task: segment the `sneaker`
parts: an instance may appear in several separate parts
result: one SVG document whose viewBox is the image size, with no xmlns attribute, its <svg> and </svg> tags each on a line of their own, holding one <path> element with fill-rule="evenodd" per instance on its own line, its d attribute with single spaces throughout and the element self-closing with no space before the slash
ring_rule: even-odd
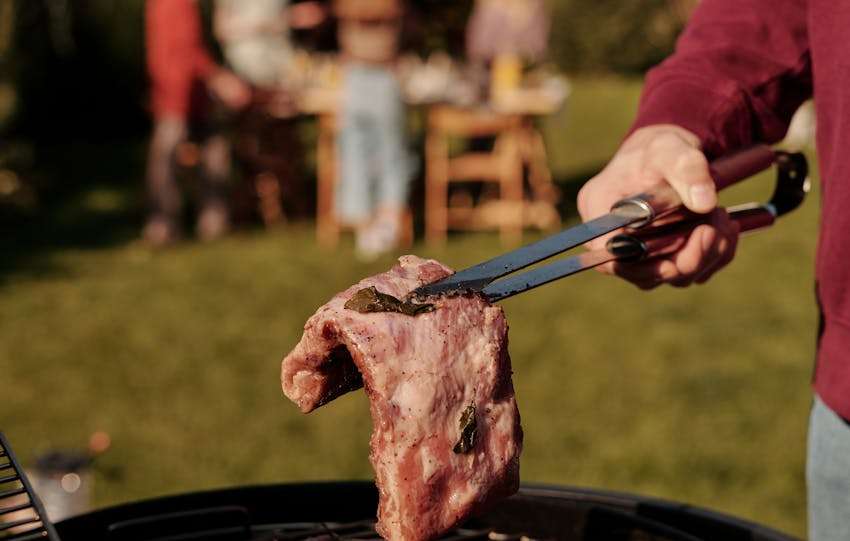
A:
<svg viewBox="0 0 850 541">
<path fill-rule="evenodd" d="M 393 251 L 397 246 L 399 240 L 401 224 L 401 215 L 396 209 L 385 208 L 378 211 L 374 219 L 367 225 L 357 230 L 356 235 L 356 248 L 359 259 L 366 261 L 372 261 L 383 255 Z"/>
<path fill-rule="evenodd" d="M 365 226 L 355 230 L 355 249 L 356 257 L 363 262 L 371 262 L 377 259 L 383 253 L 371 226 Z"/>
<path fill-rule="evenodd" d="M 393 250 L 397 245 L 400 237 L 402 212 L 398 209 L 393 207 L 384 207 L 379 210 L 371 227 L 374 236 L 376 237 L 375 242 L 378 247 L 385 252 Z"/>
<path fill-rule="evenodd" d="M 181 232 L 176 220 L 162 215 L 154 215 L 149 218 L 142 231 L 142 238 L 145 244 L 153 248 L 162 248 L 174 244 L 182 237 Z"/>
<path fill-rule="evenodd" d="M 198 218 L 196 226 L 196 232 L 199 239 L 203 241 L 211 241 L 221 237 L 230 230 L 230 223 L 228 211 L 224 205 L 218 204 L 207 204 L 201 211 Z"/>
</svg>

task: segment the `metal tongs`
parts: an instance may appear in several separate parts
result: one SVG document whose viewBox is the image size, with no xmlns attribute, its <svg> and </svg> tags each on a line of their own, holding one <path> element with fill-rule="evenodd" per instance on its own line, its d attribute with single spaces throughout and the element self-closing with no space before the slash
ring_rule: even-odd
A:
<svg viewBox="0 0 850 541">
<path fill-rule="evenodd" d="M 476 293 L 482 294 L 492 303 L 614 260 L 633 261 L 660 256 L 681 247 L 681 234 L 709 221 L 709 215 L 697 214 L 687 210 L 672 187 L 666 184 L 658 189 L 621 200 L 613 205 L 608 214 L 556 234 L 461 271 L 439 281 L 420 287 L 409 294 L 410 298 L 422 299 L 437 295 Z M 756 145 L 710 162 L 710 173 L 719 191 L 777 164 L 777 180 L 774 192 L 769 202 L 744 204 L 727 209 L 731 218 L 739 223 L 741 232 L 758 230 L 772 225 L 777 218 L 797 208 L 802 202 L 809 189 L 807 160 L 803 154 L 775 151 L 764 145 Z M 624 232 L 611 238 L 605 248 L 589 251 L 503 279 L 498 279 L 621 228 L 626 228 Z"/>
</svg>

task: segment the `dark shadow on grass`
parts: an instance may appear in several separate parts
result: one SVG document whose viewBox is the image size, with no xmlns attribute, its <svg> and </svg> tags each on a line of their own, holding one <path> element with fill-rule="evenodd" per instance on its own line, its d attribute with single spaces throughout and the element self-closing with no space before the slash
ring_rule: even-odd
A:
<svg viewBox="0 0 850 541">
<path fill-rule="evenodd" d="M 0 208 L 0 287 L 15 275 L 43 277 L 66 273 L 53 256 L 56 251 L 70 249 L 101 249 L 128 242 L 137 235 L 143 206 L 141 195 L 145 144 L 139 140 L 102 143 L 74 143 L 46 146 L 38 149 L 36 163 L 32 170 L 23 174 L 30 183 L 38 188 L 38 204 L 32 209 Z"/>
</svg>

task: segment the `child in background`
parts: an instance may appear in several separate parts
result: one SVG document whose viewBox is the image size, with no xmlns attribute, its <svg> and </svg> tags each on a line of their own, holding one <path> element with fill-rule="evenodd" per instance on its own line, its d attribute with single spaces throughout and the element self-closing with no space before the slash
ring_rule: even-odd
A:
<svg viewBox="0 0 850 541">
<path fill-rule="evenodd" d="M 369 259 L 394 249 L 399 241 L 402 217 L 407 204 L 412 176 L 411 159 L 406 149 L 405 112 L 401 89 L 394 70 L 399 51 L 399 41 L 403 11 L 401 0 L 337 0 L 334 7 L 335 14 L 339 18 L 338 35 L 344 66 L 343 100 L 340 115 L 338 190 L 336 201 L 337 217 L 345 224 L 355 228 L 357 250 L 361 257 Z"/>
</svg>

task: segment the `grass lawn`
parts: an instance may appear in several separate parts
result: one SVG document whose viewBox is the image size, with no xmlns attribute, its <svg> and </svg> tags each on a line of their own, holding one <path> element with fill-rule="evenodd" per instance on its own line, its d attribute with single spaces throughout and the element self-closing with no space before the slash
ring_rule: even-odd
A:
<svg viewBox="0 0 850 541">
<path fill-rule="evenodd" d="M 368 265 L 356 262 L 349 242 L 332 253 L 316 247 L 309 223 L 269 232 L 248 231 L 209 245 L 189 243 L 155 254 L 132 242 L 70 243 L 61 240 L 86 224 L 107 223 L 110 239 L 123 239 L 137 227 L 126 185 L 106 176 L 52 214 L 46 225 L 28 225 L 27 234 L 40 248 L 23 258 L 24 244 L 11 242 L 2 247 L 9 258 L 0 275 L 0 423 L 25 461 L 49 446 L 81 446 L 95 429 L 111 433 L 114 447 L 96 464 L 96 505 L 219 486 L 315 479 L 369 478 L 368 441 L 371 428 L 365 397 L 358 391 L 305 417 L 283 397 L 279 387 L 279 360 L 298 340 L 304 320 L 333 294 L 363 276 L 387 269 L 392 257 Z M 812 291 L 812 263 L 817 225 L 817 196 L 770 231 L 743 239 L 735 263 L 705 287 L 647 293 L 590 272 L 502 303 L 509 319 L 515 385 L 526 437 L 522 461 L 523 481 L 579 485 L 638 492 L 707 506 L 802 535 L 805 529 L 804 444 L 816 320 Z M 595 168 L 615 149 L 636 103 L 639 82 L 607 80 L 577 80 L 569 108 L 545 125 L 556 176 L 571 182 Z M 495 235 L 454 237 L 443 250 L 417 245 L 411 251 L 460 268 L 502 251 Z M 729 193 L 730 202 L 764 197 L 771 180 L 766 177 Z M 136 180 L 141 171 L 125 173 Z"/>
</svg>

